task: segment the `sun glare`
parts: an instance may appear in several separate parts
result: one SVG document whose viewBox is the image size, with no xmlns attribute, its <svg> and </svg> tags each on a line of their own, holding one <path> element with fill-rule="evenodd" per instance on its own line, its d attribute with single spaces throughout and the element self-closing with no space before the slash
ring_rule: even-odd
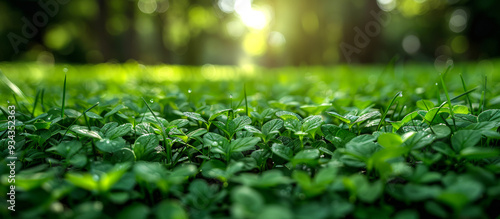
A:
<svg viewBox="0 0 500 219">
<path fill-rule="evenodd" d="M 235 12 L 244 24 L 249 27 L 255 29 L 260 30 L 266 27 L 268 23 L 269 17 L 263 10 L 258 10 L 252 7 L 252 0 L 219 0 L 218 4 L 220 9 L 226 13 L 231 13 Z"/>
<path fill-rule="evenodd" d="M 266 15 L 263 11 L 255 10 L 252 9 L 250 10 L 238 15 L 240 16 L 243 23 L 249 27 L 256 29 L 262 29 L 266 27 L 268 22 L 267 19 Z"/>
</svg>

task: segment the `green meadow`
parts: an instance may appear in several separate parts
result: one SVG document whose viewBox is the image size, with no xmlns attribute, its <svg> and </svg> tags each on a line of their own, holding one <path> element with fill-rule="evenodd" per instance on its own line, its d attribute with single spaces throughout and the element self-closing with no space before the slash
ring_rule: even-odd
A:
<svg viewBox="0 0 500 219">
<path fill-rule="evenodd" d="M 146 66 L 135 63 L 86 65 L 44 65 L 32 63 L 0 63 L 1 76 L 0 157 L 0 195 L 8 200 L 0 203 L 3 218 L 14 216 L 20 218 L 331 218 L 496 218 L 500 204 L 500 87 L 499 60 L 492 60 L 473 63 L 463 63 L 437 71 L 434 65 L 414 64 L 360 65 L 320 67 L 265 68 L 249 66 L 238 67 L 207 65 L 199 67 L 161 65 Z M 11 179 L 15 179 L 15 214 L 9 211 L 10 190 Z"/>
</svg>

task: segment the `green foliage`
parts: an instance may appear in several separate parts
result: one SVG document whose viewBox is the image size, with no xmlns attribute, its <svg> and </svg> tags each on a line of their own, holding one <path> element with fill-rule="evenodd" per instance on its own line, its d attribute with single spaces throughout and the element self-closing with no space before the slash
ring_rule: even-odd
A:
<svg viewBox="0 0 500 219">
<path fill-rule="evenodd" d="M 280 100 L 248 89 L 234 99 L 246 100 L 244 105 L 231 107 L 231 100 L 218 88 L 196 83 L 188 84 L 199 89 L 188 96 L 171 87 L 158 88 L 148 83 L 124 96 L 76 96 L 68 83 L 63 117 L 59 102 L 62 89 L 46 90 L 43 111 L 24 100 L 14 113 L 17 120 L 14 124 L 16 147 L 16 201 L 21 217 L 53 217 L 70 218 L 80 215 L 88 217 L 149 218 L 360 218 L 416 218 L 420 217 L 475 218 L 495 217 L 500 193 L 499 181 L 500 167 L 499 129 L 500 125 L 500 96 L 489 98 L 500 91 L 493 87 L 485 104 L 492 109 L 481 111 L 477 105 L 480 95 L 473 91 L 454 91 L 464 86 L 448 86 L 446 103 L 432 98 L 434 91 L 424 93 L 422 97 L 412 93 L 415 87 L 410 87 L 405 98 L 393 94 L 398 86 L 391 85 L 387 88 L 377 85 L 370 92 L 359 88 L 354 98 L 336 93 L 337 99 L 319 99 L 317 90 L 308 92 L 306 82 L 293 88 L 267 84 Z M 2 106 L 0 135 L 9 136 L 8 110 Z M 9 137 L 0 139 L 3 157 L 9 156 Z M 0 168 L 2 188 L 7 188 L 9 168 Z M 469 106 L 462 101 L 473 101 Z M 155 101 L 142 101 L 141 97 Z"/>
</svg>

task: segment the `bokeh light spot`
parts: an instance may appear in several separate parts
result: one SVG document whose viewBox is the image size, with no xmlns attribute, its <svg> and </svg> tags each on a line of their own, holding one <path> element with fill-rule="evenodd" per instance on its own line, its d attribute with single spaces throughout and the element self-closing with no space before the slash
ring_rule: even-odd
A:
<svg viewBox="0 0 500 219">
<path fill-rule="evenodd" d="M 449 26 L 450 30 L 456 33 L 463 32 L 461 31 L 465 30 L 467 22 L 467 13 L 462 9 L 456 9 L 452 14 L 449 21 Z"/>
<path fill-rule="evenodd" d="M 60 26 L 56 26 L 56 27 L 50 29 L 46 34 L 44 38 L 45 45 L 50 48 L 55 50 L 59 50 L 64 48 L 69 42 L 71 38 L 70 34 L 68 32 L 64 27 Z"/>
<path fill-rule="evenodd" d="M 263 34 L 255 33 L 257 32 L 253 32 L 251 33 L 246 35 L 243 41 L 243 49 L 250 55 L 255 56 L 259 56 L 265 53 L 266 49 L 266 40 Z"/>
<path fill-rule="evenodd" d="M 284 45 L 286 43 L 286 39 L 285 39 L 284 35 L 279 32 L 274 31 L 269 34 L 269 39 L 268 41 L 270 46 L 277 47 Z"/>
<path fill-rule="evenodd" d="M 156 11 L 156 10 L 158 6 L 156 0 L 139 0 L 138 2 L 138 6 L 140 11 L 147 14 L 151 14 Z"/>
<path fill-rule="evenodd" d="M 409 54 L 413 54 L 417 52 L 420 48 L 421 45 L 420 42 L 419 38 L 414 35 L 408 35 L 403 39 L 402 44 L 403 49 Z"/>
<path fill-rule="evenodd" d="M 466 37 L 462 36 L 455 36 L 451 42 L 451 46 L 452 50 L 456 53 L 461 54 L 467 51 L 469 47 L 469 43 Z"/>
<path fill-rule="evenodd" d="M 395 9 L 396 5 L 396 1 L 394 0 L 377 0 L 377 4 L 381 10 L 388 12 L 389 12 Z"/>
<path fill-rule="evenodd" d="M 218 6 L 222 11 L 226 13 L 230 13 L 234 12 L 235 8 L 235 0 L 219 0 L 218 2 Z"/>
</svg>

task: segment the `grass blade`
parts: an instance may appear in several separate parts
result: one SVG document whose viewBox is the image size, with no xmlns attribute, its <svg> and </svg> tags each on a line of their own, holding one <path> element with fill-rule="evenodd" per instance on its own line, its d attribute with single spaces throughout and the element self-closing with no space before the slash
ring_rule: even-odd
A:
<svg viewBox="0 0 500 219">
<path fill-rule="evenodd" d="M 82 115 L 84 115 L 89 111 L 95 107 L 99 105 L 99 102 L 98 102 L 92 106 L 84 111 L 83 114 L 76 118 L 68 127 L 66 131 L 59 142 L 59 143 L 62 142 L 62 141 L 73 124 L 80 119 Z M 90 130 L 90 125 L 89 127 L 89 132 Z"/>
<path fill-rule="evenodd" d="M 169 161 L 172 161 L 172 152 L 170 146 L 167 147 L 166 143 L 167 141 L 165 130 L 164 126 L 163 125 L 156 116 L 153 111 L 148 104 L 144 98 L 142 96 L 142 99 L 145 104 L 151 113 L 154 117 L 155 119 L 159 124 L 161 128 L 161 131 L 163 139 L 163 145 L 165 150 L 167 154 L 167 157 Z"/>
<path fill-rule="evenodd" d="M 40 90 L 38 90 L 36 94 L 35 100 L 33 105 L 33 109 L 31 115 L 33 118 L 34 116 L 34 115 L 36 107 L 40 93 Z"/>
<path fill-rule="evenodd" d="M 484 88 L 482 94 L 482 110 L 481 112 L 485 110 L 486 95 L 487 87 L 487 77 L 485 74 L 484 79 Z"/>
<path fill-rule="evenodd" d="M 456 127 L 455 118 L 452 105 L 447 88 L 444 81 L 443 76 L 444 74 L 448 73 L 451 68 L 451 64 L 446 70 L 444 73 L 439 75 L 440 77 L 441 83 L 445 93 L 448 103 L 450 107 L 450 112 L 452 119 L 454 127 L 455 125 Z"/>
<path fill-rule="evenodd" d="M 41 103 L 42 111 L 45 112 L 45 111 L 44 100 L 43 102 L 44 98 L 45 89 L 43 88 L 41 92 Z"/>
<path fill-rule="evenodd" d="M 23 92 L 22 92 L 20 88 L 13 83 L 5 76 L 1 70 L 0 71 L 0 80 L 4 83 L 17 95 L 23 98 L 26 102 L 30 103 L 30 102 Z"/>
<path fill-rule="evenodd" d="M 247 94 L 246 91 L 246 84 L 244 84 L 244 95 L 246 107 L 246 112 L 247 116 L 251 116 L 250 115 L 248 108 Z"/>
<path fill-rule="evenodd" d="M 62 104 L 61 111 L 61 118 L 65 117 L 64 116 L 65 103 L 66 91 L 66 78 L 67 74 L 65 73 L 63 88 Z"/>
<path fill-rule="evenodd" d="M 468 94 L 466 94 L 466 98 L 469 105 L 471 114 L 475 114 L 472 112 L 474 111 L 472 106 L 472 102 L 470 100 L 470 96 L 469 98 Z M 460 75 L 461 80 L 464 91 L 465 92 L 467 92 L 466 84 L 465 83 L 462 73 L 458 74 Z"/>
<path fill-rule="evenodd" d="M 399 91 L 392 99 L 390 103 L 382 115 L 381 119 L 377 127 L 377 131 L 379 130 L 382 124 L 382 123 L 385 119 L 390 108 L 393 104 L 395 100 L 399 97 L 402 97 L 402 91 Z"/>
</svg>

